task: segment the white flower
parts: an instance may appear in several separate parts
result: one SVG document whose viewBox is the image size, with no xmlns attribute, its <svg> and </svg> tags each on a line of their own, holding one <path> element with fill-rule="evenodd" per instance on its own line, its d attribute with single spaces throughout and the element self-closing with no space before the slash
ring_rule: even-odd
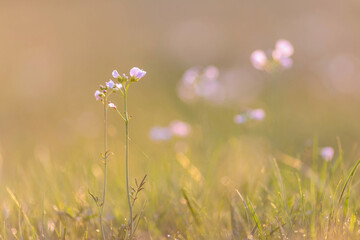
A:
<svg viewBox="0 0 360 240">
<path fill-rule="evenodd" d="M 116 90 L 120 90 L 122 88 L 122 84 L 120 83 L 116 84 L 115 83 L 115 88 Z"/>
<path fill-rule="evenodd" d="M 116 105 L 115 104 L 110 102 L 108 105 L 110 108 L 116 109 Z"/>
</svg>

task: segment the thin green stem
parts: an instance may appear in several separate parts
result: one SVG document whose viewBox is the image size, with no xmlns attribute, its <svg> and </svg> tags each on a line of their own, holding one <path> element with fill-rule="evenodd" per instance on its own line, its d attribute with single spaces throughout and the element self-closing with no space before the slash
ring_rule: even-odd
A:
<svg viewBox="0 0 360 240">
<path fill-rule="evenodd" d="M 120 116 L 124 121 L 126 121 L 125 117 L 122 115 L 120 111 L 116 108 L 117 109 L 115 109 Z"/>
<path fill-rule="evenodd" d="M 105 203 L 106 197 L 107 177 L 107 159 L 108 155 L 107 150 L 107 96 L 104 100 L 104 178 L 103 195 L 103 199 L 101 207 L 100 218 L 101 231 L 103 240 L 105 240 L 106 239 L 103 222 L 103 216 Z"/>
<path fill-rule="evenodd" d="M 42 208 L 43 206 L 42 213 L 42 238 L 45 240 L 46 238 L 45 222 L 45 193 L 44 191 L 43 198 L 43 204 Z"/>
<path fill-rule="evenodd" d="M 131 203 L 130 194 L 129 174 L 129 116 L 127 110 L 127 88 L 124 92 L 124 105 L 125 117 L 126 137 L 126 174 L 127 194 L 128 202 L 130 213 L 129 225 L 130 227 L 130 236 L 134 235 L 133 234 L 133 208 Z"/>
</svg>

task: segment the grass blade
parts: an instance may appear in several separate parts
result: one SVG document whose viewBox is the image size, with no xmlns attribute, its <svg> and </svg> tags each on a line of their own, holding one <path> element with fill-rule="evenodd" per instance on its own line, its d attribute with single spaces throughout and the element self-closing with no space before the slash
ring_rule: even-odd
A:
<svg viewBox="0 0 360 240">
<path fill-rule="evenodd" d="M 345 192 L 346 188 L 350 183 L 351 180 L 355 173 L 357 168 L 360 163 L 360 159 L 359 159 L 354 166 L 351 171 L 347 178 L 347 179 L 342 188 L 342 189 L 339 199 L 338 203 L 340 204 L 341 201 Z"/>
<path fill-rule="evenodd" d="M 12 199 L 17 207 L 24 217 L 24 218 L 26 222 L 30 228 L 32 232 L 34 238 L 35 237 L 37 240 L 38 236 L 34 227 L 31 223 L 31 222 L 26 213 L 24 212 L 20 203 L 17 199 L 13 192 L 7 187 L 6 188 L 6 189 Z"/>
<path fill-rule="evenodd" d="M 253 217 L 257 227 L 259 231 L 259 239 L 264 239 L 264 232 L 262 226 L 262 225 L 258 216 L 255 211 L 251 202 L 249 198 L 247 198 L 247 203 L 248 201 L 250 211 Z"/>
</svg>

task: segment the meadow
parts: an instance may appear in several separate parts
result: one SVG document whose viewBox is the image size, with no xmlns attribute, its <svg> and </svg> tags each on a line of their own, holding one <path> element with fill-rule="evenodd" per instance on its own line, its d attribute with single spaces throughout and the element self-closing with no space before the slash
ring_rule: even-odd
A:
<svg viewBox="0 0 360 240">
<path fill-rule="evenodd" d="M 80 1 L 76 3 L 20 3 L 3 1 L 0 11 L 0 21 L 4 34 L 0 46 L 0 79 L 2 86 L 0 109 L 0 239 L 207 239 L 290 239 L 326 239 L 331 240 L 360 239 L 360 150 L 359 146 L 360 72 L 360 33 L 357 27 L 360 7 L 357 1 L 339 2 L 332 0 L 325 3 L 275 1 L 271 4 L 258 1 L 233 1 L 165 2 L 157 0 L 153 2 L 138 1 L 101 3 Z"/>
</svg>

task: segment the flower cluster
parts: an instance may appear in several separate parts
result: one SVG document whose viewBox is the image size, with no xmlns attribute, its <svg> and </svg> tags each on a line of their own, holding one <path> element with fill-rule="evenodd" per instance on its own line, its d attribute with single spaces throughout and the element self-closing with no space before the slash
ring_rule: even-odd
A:
<svg viewBox="0 0 360 240">
<path fill-rule="evenodd" d="M 130 71 L 130 78 L 124 74 L 120 75 L 117 71 L 118 70 L 114 70 L 112 73 L 112 76 L 116 79 L 122 84 L 126 83 L 127 84 L 131 83 L 132 82 L 136 82 L 140 80 L 140 79 L 146 75 L 146 71 L 143 70 L 136 67 L 133 67 Z"/>
<path fill-rule="evenodd" d="M 118 91 L 122 88 L 122 84 L 120 83 L 116 84 L 111 80 L 110 80 L 104 84 L 106 86 L 100 85 L 100 89 L 95 91 L 95 96 L 96 100 L 101 100 L 103 103 L 107 96 L 108 96 L 112 93 Z"/>
<path fill-rule="evenodd" d="M 108 96 L 113 93 L 118 91 L 124 94 L 123 90 L 126 91 L 128 86 L 133 82 L 136 82 L 146 75 L 146 72 L 136 67 L 133 67 L 130 71 L 130 77 L 129 77 L 124 74 L 120 75 L 115 69 L 112 73 L 112 76 L 115 78 L 118 83 L 116 83 L 112 80 L 111 79 L 103 85 L 100 85 L 100 86 L 99 90 L 96 90 L 94 95 L 95 95 L 96 100 L 101 100 L 103 104 L 108 104 L 108 107 L 115 109 L 116 109 L 116 105 L 114 103 L 110 102 L 107 101 Z"/>
<path fill-rule="evenodd" d="M 152 128 L 151 127 L 150 133 L 149 135 L 151 140 L 156 141 L 164 141 L 169 140 L 174 136 L 180 137 L 184 137 L 188 136 L 191 132 L 191 126 L 188 124 L 184 122 L 177 120 L 176 120 L 172 122 L 166 127 L 162 127 L 156 126 Z"/>
<path fill-rule="evenodd" d="M 271 51 L 270 57 L 262 50 L 258 50 L 254 51 L 251 55 L 251 60 L 253 67 L 259 70 L 263 70 L 268 72 L 272 72 L 281 69 L 286 69 L 291 67 L 293 63 L 291 57 L 294 53 L 294 49 L 292 45 L 288 40 L 281 39 L 276 42 L 275 49 Z"/>
<path fill-rule="evenodd" d="M 252 109 L 248 110 L 244 113 L 235 115 L 234 120 L 235 123 L 238 124 L 243 124 L 250 120 L 261 121 L 265 118 L 266 115 L 264 110 L 259 108 L 260 109 Z"/>
<path fill-rule="evenodd" d="M 218 96 L 222 90 L 222 87 L 219 81 L 218 82 L 219 70 L 214 66 L 209 66 L 203 69 L 196 67 L 188 69 L 184 74 L 178 88 L 178 94 L 181 99 L 188 102 L 194 101 L 198 99 L 213 100 Z"/>
</svg>

